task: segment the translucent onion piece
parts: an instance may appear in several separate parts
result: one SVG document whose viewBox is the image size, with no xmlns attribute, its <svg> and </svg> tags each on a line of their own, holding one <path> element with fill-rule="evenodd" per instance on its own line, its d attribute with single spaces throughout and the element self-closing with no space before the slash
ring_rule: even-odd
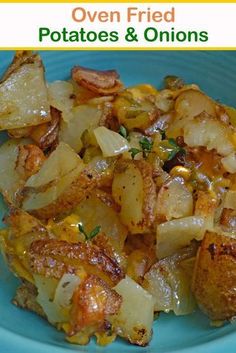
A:
<svg viewBox="0 0 236 353">
<path fill-rule="evenodd" d="M 183 218 L 169 221 L 158 225 L 157 230 L 157 237 L 156 252 L 159 259 L 169 256 L 173 254 L 178 250 L 190 244 L 191 240 L 195 239 L 200 241 L 203 237 L 205 232 L 205 218 L 201 217 L 193 216 Z"/>
<path fill-rule="evenodd" d="M 63 81 L 56 81 L 54 82 L 49 84 L 48 87 L 49 101 L 51 106 L 57 109 L 62 112 L 62 116 L 63 120 L 68 121 L 73 117 L 72 112 L 72 110 L 74 103 L 73 95 L 74 91 L 73 85 L 69 82 Z"/>
<path fill-rule="evenodd" d="M 57 285 L 58 281 L 52 278 L 46 278 L 42 276 L 38 275 L 34 275 L 35 284 L 37 288 L 38 292 L 37 301 L 41 306 L 48 319 L 49 322 L 53 324 L 64 322 L 68 320 L 68 319 L 64 312 L 53 302 L 55 290 Z"/>
<path fill-rule="evenodd" d="M 129 145 L 127 140 L 119 134 L 115 132 L 110 130 L 103 126 L 102 126 L 95 129 L 94 132 L 97 142 L 99 145 L 103 153 L 104 157 L 109 157 L 118 155 L 124 153 L 124 152 L 129 150 Z"/>
<path fill-rule="evenodd" d="M 235 173 L 236 171 L 236 155 L 235 151 L 231 153 L 227 156 L 221 159 L 221 162 L 226 171 L 230 173 Z"/>
<path fill-rule="evenodd" d="M 71 303 L 71 299 L 75 290 L 78 286 L 80 283 L 80 278 L 77 276 L 73 274 L 65 273 L 60 280 L 56 288 L 54 299 L 54 303 L 59 306 L 64 307 L 68 307 Z"/>
</svg>

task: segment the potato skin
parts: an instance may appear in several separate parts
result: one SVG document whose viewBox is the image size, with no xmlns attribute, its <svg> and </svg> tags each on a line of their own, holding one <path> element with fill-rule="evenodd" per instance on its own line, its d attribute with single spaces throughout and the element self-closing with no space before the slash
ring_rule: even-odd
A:
<svg viewBox="0 0 236 353">
<path fill-rule="evenodd" d="M 37 240 L 31 243 L 29 254 L 29 265 L 32 272 L 47 277 L 61 278 L 64 273 L 75 273 L 82 265 L 86 271 L 86 272 L 97 275 L 110 284 L 116 284 L 124 277 L 124 273 L 115 259 L 111 258 L 101 249 L 95 245 L 91 244 L 91 242 L 79 243 L 69 243 L 65 241 L 52 239 L 44 240 Z"/>
<path fill-rule="evenodd" d="M 68 212 L 72 209 L 84 199 L 88 194 L 92 192 L 97 185 L 99 179 L 101 179 L 97 172 L 96 172 L 90 168 L 86 168 L 71 184 L 55 201 L 48 205 L 42 208 L 33 210 L 29 212 L 36 217 L 42 220 L 46 220 L 50 218 L 53 218 L 61 214 Z"/>
<path fill-rule="evenodd" d="M 192 289 L 200 308 L 209 316 L 211 320 L 227 320 L 236 315 L 236 239 L 223 235 L 211 232 L 207 232 L 198 251 L 197 258 L 195 265 L 192 285 Z"/>
</svg>

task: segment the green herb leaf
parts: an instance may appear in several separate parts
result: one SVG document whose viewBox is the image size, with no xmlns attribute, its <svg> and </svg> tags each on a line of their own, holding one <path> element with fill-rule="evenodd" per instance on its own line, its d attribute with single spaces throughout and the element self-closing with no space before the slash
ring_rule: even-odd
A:
<svg viewBox="0 0 236 353">
<path fill-rule="evenodd" d="M 143 151 L 150 152 L 152 148 L 153 144 L 153 141 L 150 141 L 147 137 L 143 137 L 139 142 L 140 145 Z"/>
<path fill-rule="evenodd" d="M 178 144 L 177 144 L 175 139 L 173 138 L 169 138 L 168 140 L 169 144 L 177 148 L 179 147 Z"/>
<path fill-rule="evenodd" d="M 80 222 L 78 225 L 79 230 L 85 237 L 86 241 L 93 239 L 100 231 L 101 230 L 101 226 L 97 226 L 88 234 L 86 233 L 84 228 L 82 224 Z"/>
<path fill-rule="evenodd" d="M 176 149 L 172 150 L 170 153 L 169 151 L 168 160 L 167 158 L 168 161 L 173 159 L 175 156 L 179 151 L 178 149 Z"/>
<path fill-rule="evenodd" d="M 93 239 L 100 231 L 101 230 L 101 226 L 97 226 L 90 232 L 89 236 L 89 240 Z"/>
<path fill-rule="evenodd" d="M 138 153 L 143 152 L 139 149 L 135 148 L 131 148 L 129 151 L 131 154 L 132 159 L 134 159 L 134 158 Z"/>
<path fill-rule="evenodd" d="M 186 154 L 186 152 L 184 148 L 179 146 L 176 142 L 176 140 L 172 138 L 171 138 L 169 139 L 168 140 L 169 144 L 173 147 L 173 150 L 169 152 L 168 161 L 173 159 L 176 155 L 177 153 L 181 152 L 182 155 Z"/>
<path fill-rule="evenodd" d="M 79 230 L 82 234 L 87 235 L 85 232 L 83 225 L 80 223 L 78 225 Z"/>
<path fill-rule="evenodd" d="M 122 125 L 121 125 L 118 132 L 119 132 L 120 135 L 127 139 L 128 135 L 127 129 Z"/>
</svg>

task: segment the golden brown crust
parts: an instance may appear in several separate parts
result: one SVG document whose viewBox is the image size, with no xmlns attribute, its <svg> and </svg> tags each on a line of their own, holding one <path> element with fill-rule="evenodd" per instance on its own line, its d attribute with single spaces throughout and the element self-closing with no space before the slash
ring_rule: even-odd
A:
<svg viewBox="0 0 236 353">
<path fill-rule="evenodd" d="M 101 71 L 94 70 L 86 68 L 79 66 L 77 66 L 72 69 L 72 77 L 74 81 L 93 92 L 103 95 L 107 95 L 116 93 L 122 89 L 123 85 L 119 79 L 119 75 L 115 70 Z"/>
<path fill-rule="evenodd" d="M 207 232 L 203 240 L 197 256 L 194 272 L 193 283 L 192 288 L 199 306 L 212 320 L 225 320 L 230 319 L 236 315 L 236 295 L 235 291 L 236 277 L 236 240 L 230 237 L 211 232 Z"/>
<path fill-rule="evenodd" d="M 46 159 L 43 152 L 38 146 L 31 144 L 27 145 L 19 145 L 18 149 L 19 151 L 16 163 L 16 168 L 15 166 L 16 171 L 20 174 L 22 178 L 26 179 L 35 174 L 39 171 L 43 163 Z"/>
<path fill-rule="evenodd" d="M 152 178 L 153 172 L 153 170 L 150 164 L 144 160 L 136 160 L 138 161 L 133 161 L 134 163 L 138 168 L 141 173 L 143 180 L 143 191 L 145 196 L 144 201 L 143 207 L 144 221 L 144 226 L 148 228 L 151 227 L 155 219 L 155 215 L 156 193 L 156 188 L 154 182 Z"/>
<path fill-rule="evenodd" d="M 52 240 L 41 240 L 33 242 L 31 245 L 29 253 L 29 258 L 31 270 L 35 273 L 49 277 L 53 277 L 60 278 L 65 272 L 75 273 L 82 265 L 88 273 L 96 274 L 105 280 L 109 283 L 116 283 L 124 277 L 124 274 L 115 259 L 110 258 L 103 250 L 94 245 L 89 242 L 81 243 L 69 243 L 65 241 Z"/>
<path fill-rule="evenodd" d="M 38 303 L 36 299 L 37 295 L 38 295 L 37 288 L 31 283 L 27 281 L 23 281 L 23 283 L 17 288 L 16 293 L 12 301 L 14 305 L 34 312 L 43 317 L 46 318 L 44 311 Z"/>
<path fill-rule="evenodd" d="M 111 208 L 115 210 L 113 211 L 119 212 L 120 210 L 120 206 L 116 203 L 111 194 L 107 192 L 100 189 L 98 189 L 94 192 L 96 193 L 96 197 L 106 205 Z"/>
<path fill-rule="evenodd" d="M 220 220 L 220 224 L 224 227 L 229 230 L 234 231 L 236 230 L 236 211 L 232 209 L 224 208 L 222 212 Z"/>
<path fill-rule="evenodd" d="M 97 172 L 92 169 L 88 167 L 83 171 L 81 173 L 72 183 L 68 189 L 56 200 L 52 203 L 40 209 L 34 210 L 29 212 L 40 219 L 46 220 L 50 218 L 54 218 L 61 214 L 65 214 L 74 208 L 78 204 L 88 195 L 92 192 L 97 185 L 101 177 Z"/>
<path fill-rule="evenodd" d="M 61 116 L 61 112 L 55 108 L 50 106 L 51 121 L 37 126 L 32 129 L 31 128 L 30 136 L 37 144 L 42 150 L 48 149 L 50 147 L 56 147 L 57 141 L 58 141 L 59 125 Z"/>
<path fill-rule="evenodd" d="M 8 214 L 4 219 L 4 223 L 10 227 L 10 232 L 13 237 L 20 237 L 25 235 L 29 233 L 37 233 L 37 236 L 39 233 L 43 233 L 49 237 L 48 231 L 47 230 L 45 226 L 37 219 L 21 209 L 12 207 L 11 206 Z"/>
<path fill-rule="evenodd" d="M 94 332 L 106 329 L 106 320 L 108 315 L 113 315 L 117 313 L 121 305 L 122 297 L 116 292 L 108 286 L 106 282 L 94 275 L 90 275 L 83 281 L 75 292 L 73 296 L 73 304 L 71 325 L 71 329 L 68 335 L 72 335 L 86 327 L 94 327 Z"/>
<path fill-rule="evenodd" d="M 20 138 L 29 137 L 33 128 L 32 126 L 28 127 L 25 127 L 13 129 L 8 130 L 8 133 L 9 137 L 14 138 Z"/>
<path fill-rule="evenodd" d="M 99 121 L 99 126 L 104 126 L 113 131 L 118 132 L 119 130 L 120 124 L 117 117 L 113 115 L 113 106 L 111 102 L 106 102 L 103 107 L 103 113 L 101 118 Z"/>
</svg>

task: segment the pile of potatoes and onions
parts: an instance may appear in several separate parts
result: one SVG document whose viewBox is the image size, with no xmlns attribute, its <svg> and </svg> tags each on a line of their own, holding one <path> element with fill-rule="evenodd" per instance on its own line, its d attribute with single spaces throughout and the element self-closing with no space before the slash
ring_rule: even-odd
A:
<svg viewBox="0 0 236 353">
<path fill-rule="evenodd" d="M 232 320 L 236 315 L 236 110 L 211 99 L 196 84 L 187 84 L 177 76 L 166 76 L 161 90 L 147 83 L 125 88 L 116 70 L 98 71 L 80 66 L 73 67 L 68 81 L 45 82 L 43 61 L 37 53 L 22 51 L 18 53 L 0 81 L 0 129 L 5 142 L 0 145 L 0 187 L 7 209 L 4 221 L 6 226 L 0 233 L 1 248 L 10 269 L 21 281 L 12 302 L 18 306 L 38 313 L 58 329 L 64 331 L 66 339 L 72 343 L 87 344 L 94 335 L 99 345 L 106 345 L 119 336 L 133 344 L 144 346 L 151 340 L 153 320 L 157 320 L 161 312 L 172 312 L 176 315 L 188 315 L 199 308 L 208 316 L 209 322 L 219 325 Z"/>
</svg>

